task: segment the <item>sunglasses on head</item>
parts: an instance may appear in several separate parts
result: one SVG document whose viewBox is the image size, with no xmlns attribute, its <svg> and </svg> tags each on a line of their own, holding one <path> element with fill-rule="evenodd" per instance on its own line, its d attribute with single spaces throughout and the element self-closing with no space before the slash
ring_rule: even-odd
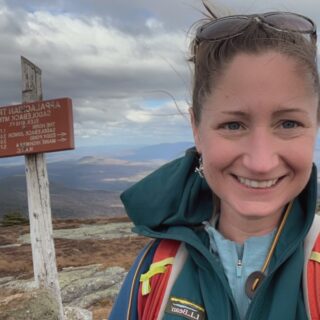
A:
<svg viewBox="0 0 320 320">
<path fill-rule="evenodd" d="M 285 12 L 268 12 L 270 13 L 246 15 L 235 15 L 224 17 L 211 21 L 200 27 L 197 31 L 195 39 L 195 46 L 197 46 L 203 41 L 213 41 L 226 40 L 237 36 L 243 33 L 248 26 L 254 21 L 281 32 L 288 32 L 299 33 L 309 35 L 312 41 L 316 42 L 317 36 L 315 23 L 307 17 L 295 13 Z"/>
</svg>

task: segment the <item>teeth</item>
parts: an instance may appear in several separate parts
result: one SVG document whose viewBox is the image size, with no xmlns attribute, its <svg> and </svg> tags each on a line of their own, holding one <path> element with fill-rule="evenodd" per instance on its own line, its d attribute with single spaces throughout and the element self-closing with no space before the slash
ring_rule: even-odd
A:
<svg viewBox="0 0 320 320">
<path fill-rule="evenodd" d="M 255 188 L 269 188 L 276 184 L 276 183 L 278 180 L 279 179 L 265 180 L 261 181 L 246 179 L 248 178 L 239 177 L 237 176 L 238 181 L 242 184 L 248 187 Z"/>
</svg>

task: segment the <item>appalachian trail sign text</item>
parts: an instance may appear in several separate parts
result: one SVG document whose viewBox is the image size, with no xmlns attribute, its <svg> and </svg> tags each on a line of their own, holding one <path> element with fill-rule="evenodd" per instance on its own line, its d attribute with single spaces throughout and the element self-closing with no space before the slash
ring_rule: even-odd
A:
<svg viewBox="0 0 320 320">
<path fill-rule="evenodd" d="M 57 99 L 44 101 L 37 101 L 16 105 L 0 107 L 0 157 L 5 157 L 16 156 L 26 154 L 39 153 L 63 150 L 74 149 L 73 123 L 72 110 L 72 101 L 68 98 Z"/>
</svg>

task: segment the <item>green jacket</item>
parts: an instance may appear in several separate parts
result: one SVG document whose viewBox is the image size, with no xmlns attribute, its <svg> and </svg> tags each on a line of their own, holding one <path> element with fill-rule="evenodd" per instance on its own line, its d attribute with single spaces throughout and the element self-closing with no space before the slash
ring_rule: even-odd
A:
<svg viewBox="0 0 320 320">
<path fill-rule="evenodd" d="M 170 297 L 174 297 L 181 301 L 187 301 L 203 308 L 205 312 L 200 311 L 194 314 L 176 315 L 165 313 L 164 320 L 183 319 L 235 320 L 240 319 L 239 314 L 221 264 L 209 251 L 209 241 L 208 236 L 202 226 L 202 222 L 211 218 L 214 206 L 212 193 L 204 179 L 200 178 L 194 170 L 198 162 L 196 153 L 194 149 L 189 149 L 184 157 L 169 163 L 145 178 L 123 193 L 121 197 L 128 214 L 134 223 L 136 232 L 142 235 L 154 238 L 163 238 L 179 240 L 184 242 L 188 251 L 188 258 L 171 291 Z M 314 219 L 317 196 L 317 174 L 314 166 L 309 182 L 301 194 L 296 198 L 270 263 L 268 275 L 257 290 L 246 315 L 246 319 L 262 320 L 267 319 L 278 320 L 302 320 L 307 319 L 303 296 L 302 283 L 302 275 L 304 258 L 303 241 Z"/>
</svg>

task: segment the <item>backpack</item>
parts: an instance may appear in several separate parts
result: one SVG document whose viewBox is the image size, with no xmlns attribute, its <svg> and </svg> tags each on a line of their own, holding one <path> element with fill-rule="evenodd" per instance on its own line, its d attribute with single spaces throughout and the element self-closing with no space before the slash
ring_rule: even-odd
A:
<svg viewBox="0 0 320 320">
<path fill-rule="evenodd" d="M 138 320 L 157 320 L 162 319 L 172 287 L 180 272 L 183 266 L 188 254 L 184 244 L 176 240 L 162 239 L 154 242 L 150 247 L 153 247 L 153 257 L 152 262 L 147 272 L 141 274 L 137 301 L 138 305 Z M 303 288 L 306 308 L 309 319 L 316 320 L 320 319 L 320 220 L 320 216 L 316 215 L 312 226 L 309 231 L 304 243 L 305 258 L 304 265 Z"/>
<path fill-rule="evenodd" d="M 303 281 L 304 289 L 304 297 L 307 311 L 308 315 L 311 320 L 315 320 L 320 319 L 320 216 L 315 214 L 315 218 L 312 226 L 305 240 L 304 245 L 305 254 L 304 271 L 304 277 Z"/>
</svg>

